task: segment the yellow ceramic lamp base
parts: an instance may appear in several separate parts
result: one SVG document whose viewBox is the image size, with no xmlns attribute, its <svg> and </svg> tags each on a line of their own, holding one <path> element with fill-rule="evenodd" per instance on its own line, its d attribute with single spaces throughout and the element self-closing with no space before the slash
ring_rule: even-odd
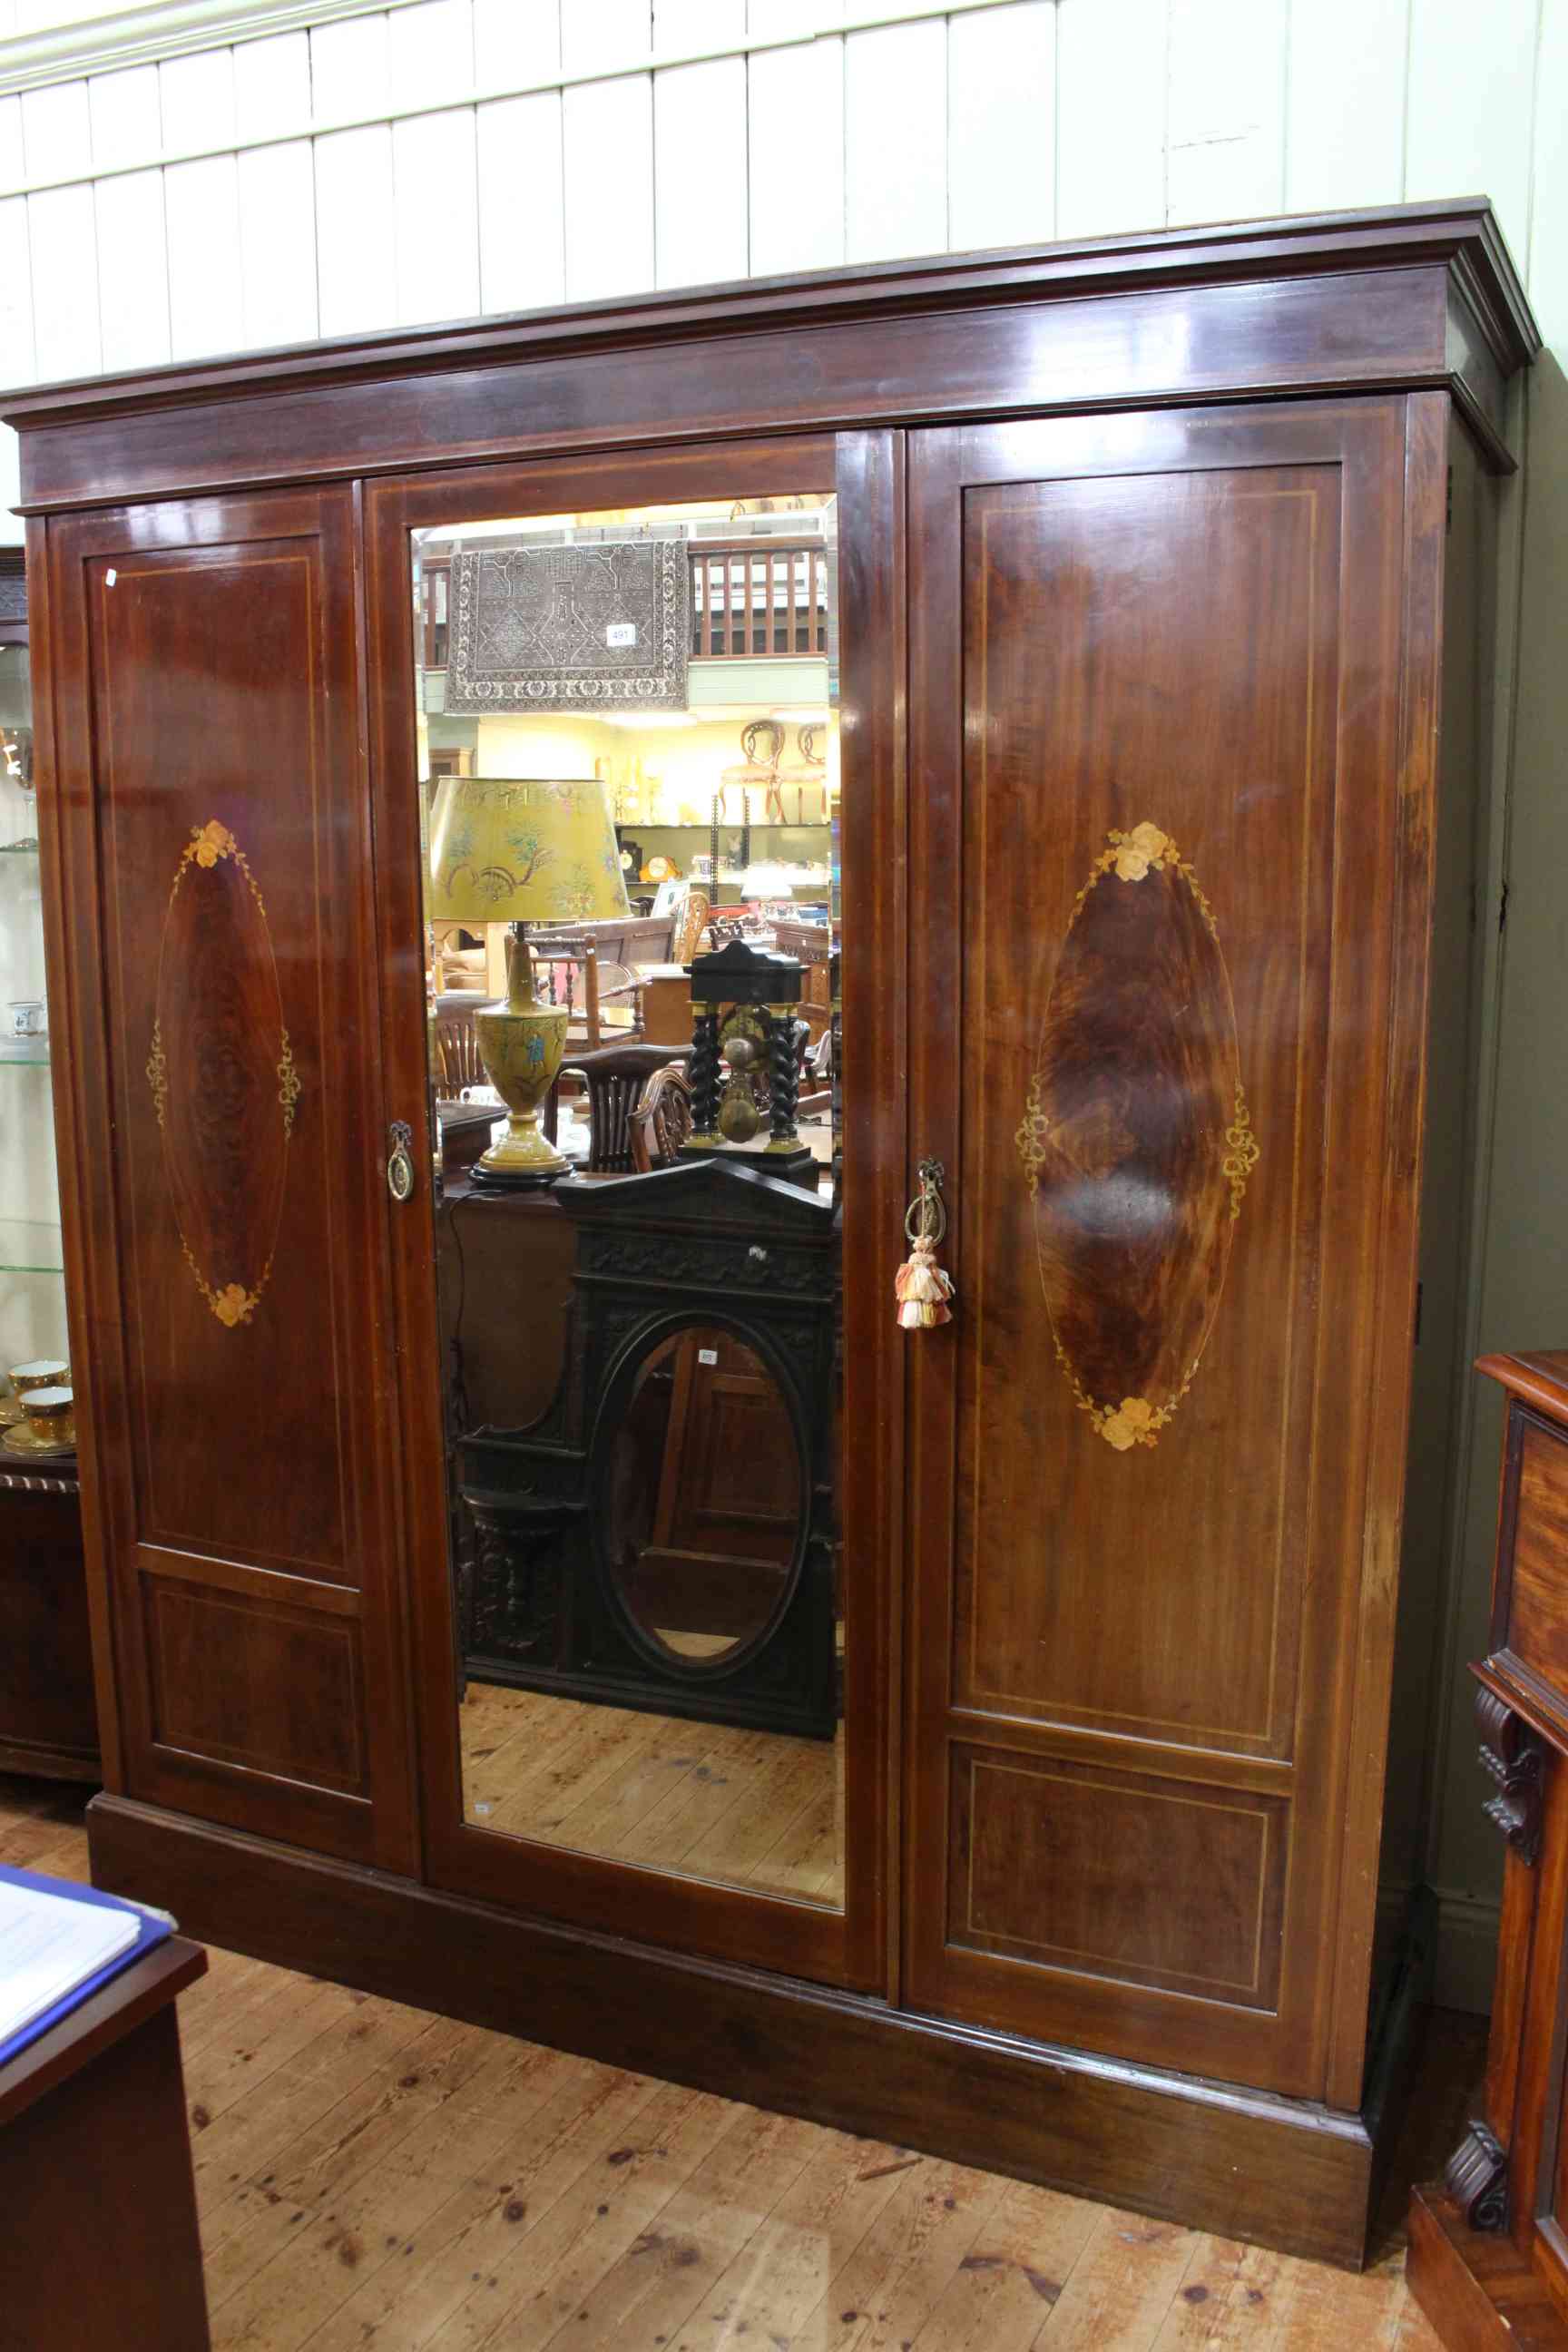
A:
<svg viewBox="0 0 1568 2352">
<path fill-rule="evenodd" d="M 606 788 L 602 779 L 515 779 L 461 776 L 441 779 L 431 814 L 427 919 L 479 928 L 500 922 L 592 923 L 626 916 L 627 907 Z M 565 1045 L 569 1008 L 536 1001 L 527 946 L 516 932 L 508 941 L 508 1001 L 480 1010 L 474 1015 L 479 1053 L 487 1075 L 510 1113 L 508 1133 L 475 1163 L 473 1178 L 481 1188 L 547 1184 L 570 1172 L 570 1164 L 541 1131 L 540 1110 L 559 1071 Z"/>
<path fill-rule="evenodd" d="M 562 1065 L 569 1019 L 569 1006 L 539 1002 L 533 995 L 531 959 L 520 941 L 508 940 L 509 994 L 506 1003 L 485 1007 L 474 1014 L 479 1053 L 489 1079 L 508 1108 L 508 1131 L 483 1154 L 473 1170 L 474 1181 L 498 1186 L 547 1184 L 570 1172 L 571 1164 L 543 1135 L 540 1115 Z"/>
</svg>

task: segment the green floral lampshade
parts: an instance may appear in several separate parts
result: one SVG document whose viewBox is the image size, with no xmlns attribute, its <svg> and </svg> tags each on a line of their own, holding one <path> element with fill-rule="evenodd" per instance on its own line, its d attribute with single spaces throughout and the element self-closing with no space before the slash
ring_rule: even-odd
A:
<svg viewBox="0 0 1568 2352">
<path fill-rule="evenodd" d="M 497 922 L 561 923 L 625 917 L 629 912 L 606 788 L 601 780 L 559 781 L 490 779 L 463 776 L 440 780 L 431 817 L 428 919 L 457 921 L 470 927 Z"/>
</svg>

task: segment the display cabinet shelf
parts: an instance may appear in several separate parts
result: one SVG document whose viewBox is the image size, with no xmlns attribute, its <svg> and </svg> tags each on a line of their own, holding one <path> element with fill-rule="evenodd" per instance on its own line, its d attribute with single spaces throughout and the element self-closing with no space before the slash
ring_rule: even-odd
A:
<svg viewBox="0 0 1568 2352">
<path fill-rule="evenodd" d="M 0 1272 L 23 1273 L 62 1273 L 63 1267 L 61 1228 L 58 1222 L 0 1218 Z"/>
<path fill-rule="evenodd" d="M 7 1037 L 0 1040 L 0 1064 L 22 1066 L 48 1067 L 50 1059 L 49 1049 L 47 1040 L 29 1037 Z"/>
</svg>

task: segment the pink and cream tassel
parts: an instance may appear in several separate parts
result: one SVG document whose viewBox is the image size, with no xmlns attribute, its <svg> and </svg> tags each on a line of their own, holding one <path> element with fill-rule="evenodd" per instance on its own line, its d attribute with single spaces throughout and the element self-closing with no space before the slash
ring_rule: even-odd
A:
<svg viewBox="0 0 1568 2352">
<path fill-rule="evenodd" d="M 901 1265 L 894 1280 L 899 1325 L 907 1329 L 928 1328 L 952 1321 L 952 1278 L 936 1263 L 935 1251 L 946 1230 L 946 1216 L 939 1191 L 943 1171 L 939 1163 L 923 1160 L 920 1164 L 920 1192 L 906 1215 L 905 1231 L 913 1246 L 910 1256 Z"/>
</svg>

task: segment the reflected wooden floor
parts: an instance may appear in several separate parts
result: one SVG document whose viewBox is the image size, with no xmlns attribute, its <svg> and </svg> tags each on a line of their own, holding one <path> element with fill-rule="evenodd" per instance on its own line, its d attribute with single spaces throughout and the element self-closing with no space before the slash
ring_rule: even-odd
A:
<svg viewBox="0 0 1568 2352">
<path fill-rule="evenodd" d="M 843 1900 L 843 1739 L 828 1742 L 693 1722 L 472 1682 L 460 1709 L 465 1814 L 477 1826 L 721 1883 L 746 1885 L 838 1907 Z"/>
<path fill-rule="evenodd" d="M 209 1948 L 210 1972 L 179 2004 L 215 2352 L 1417 2352 L 1439 2347 L 1405 2291 L 1398 2233 L 1381 2232 L 1376 2267 L 1356 2277 L 626 2074 Z M 1450 2147 L 1485 2048 L 1478 2020 L 1438 2015 L 1385 2211 L 1402 2216 L 1410 2179 L 1432 2177 Z M 0 1859 L 73 1878 L 87 1874 L 81 1794 L 0 1778 Z"/>
</svg>

